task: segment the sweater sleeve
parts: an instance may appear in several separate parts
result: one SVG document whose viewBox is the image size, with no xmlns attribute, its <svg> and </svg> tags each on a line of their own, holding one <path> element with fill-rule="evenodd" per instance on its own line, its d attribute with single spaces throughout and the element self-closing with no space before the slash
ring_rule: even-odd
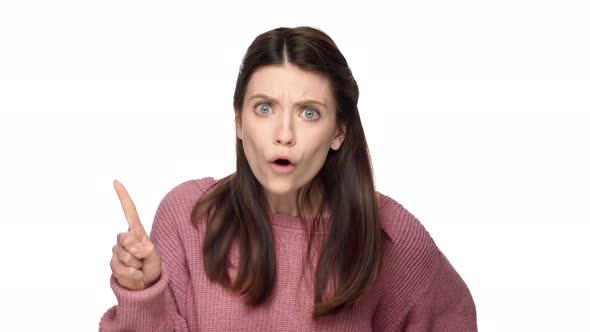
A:
<svg viewBox="0 0 590 332">
<path fill-rule="evenodd" d="M 427 231 L 417 218 L 397 202 L 390 200 L 382 210 L 382 224 L 387 237 L 384 246 L 384 264 L 380 284 L 381 296 L 373 317 L 373 327 L 375 331 L 441 332 L 446 331 L 457 331 L 466 332 L 477 331 L 475 305 L 467 285 L 437 246 Z"/>
<path fill-rule="evenodd" d="M 476 314 L 476 310 L 474 302 L 468 288 L 463 280 L 440 250 L 439 250 L 440 260 L 438 271 L 435 275 L 433 280 L 426 290 L 415 299 L 401 325 L 401 331 L 414 332 L 431 331 L 435 332 L 442 331 L 459 331 L 466 332 L 477 331 Z"/>
<path fill-rule="evenodd" d="M 174 217 L 178 213 L 175 206 L 179 200 L 172 189 L 162 200 L 156 212 L 150 235 L 150 239 L 160 251 L 162 262 L 162 269 L 160 279 L 150 287 L 142 290 L 130 290 L 120 286 L 112 274 L 110 281 L 111 287 L 119 303 L 108 310 L 100 320 L 99 331 L 188 331 L 187 323 L 184 317 L 180 314 L 184 304 L 184 294 L 188 280 L 188 273 L 185 256 L 177 224 Z"/>
</svg>

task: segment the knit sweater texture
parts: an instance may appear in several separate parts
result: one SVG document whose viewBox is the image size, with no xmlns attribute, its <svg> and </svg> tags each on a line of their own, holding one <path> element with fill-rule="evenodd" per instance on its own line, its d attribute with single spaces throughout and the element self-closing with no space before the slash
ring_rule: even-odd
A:
<svg viewBox="0 0 590 332">
<path fill-rule="evenodd" d="M 109 283 L 119 303 L 105 312 L 98 325 L 101 331 L 309 331 L 477 331 L 475 303 L 466 284 L 437 246 L 422 224 L 400 204 L 386 195 L 379 194 L 380 221 L 384 232 L 383 257 L 383 268 L 374 285 L 349 309 L 337 314 L 313 319 L 313 271 L 308 267 L 304 269 L 307 240 L 304 224 L 310 220 L 279 213 L 270 213 L 275 242 L 276 262 L 276 283 L 272 297 L 261 306 L 247 307 L 242 296 L 209 280 L 205 272 L 202 251 L 202 244 L 207 222 L 200 222 L 198 231 L 191 222 L 191 209 L 204 192 L 216 182 L 212 177 L 181 183 L 164 196 L 156 212 L 150 237 L 161 253 L 162 267 L 160 280 L 145 290 L 129 290 L 119 285 L 112 274 Z M 229 253 L 229 274 L 232 281 L 236 276 L 240 249 L 234 244 Z M 320 228 L 320 238 L 327 235 L 327 228 Z"/>
</svg>

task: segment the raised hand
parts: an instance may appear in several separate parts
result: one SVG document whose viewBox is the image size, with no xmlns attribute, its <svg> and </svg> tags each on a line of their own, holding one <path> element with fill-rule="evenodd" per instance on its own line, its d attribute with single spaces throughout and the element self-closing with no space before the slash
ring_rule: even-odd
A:
<svg viewBox="0 0 590 332">
<path fill-rule="evenodd" d="M 127 289 L 136 290 L 145 289 L 154 283 L 159 279 L 161 271 L 161 257 L 157 248 L 151 241 L 140 220 L 134 203 L 124 186 L 115 179 L 113 184 L 122 206 L 129 227 L 128 231 L 117 235 L 117 244 L 112 248 L 113 254 L 110 265 L 113 273 L 119 284 Z"/>
</svg>

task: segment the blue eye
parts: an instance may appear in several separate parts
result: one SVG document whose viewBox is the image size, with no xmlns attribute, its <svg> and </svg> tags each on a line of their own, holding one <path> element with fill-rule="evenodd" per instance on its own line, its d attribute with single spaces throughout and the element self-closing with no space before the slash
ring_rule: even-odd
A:
<svg viewBox="0 0 590 332">
<path fill-rule="evenodd" d="M 258 105 L 257 108 L 261 114 L 265 114 L 263 115 L 269 114 L 271 109 L 269 104 L 267 103 L 262 103 Z"/>
<path fill-rule="evenodd" d="M 307 119 L 314 119 L 314 113 L 319 115 L 319 113 L 315 110 L 311 108 L 306 108 L 304 111 L 304 115 L 306 118 Z"/>
</svg>

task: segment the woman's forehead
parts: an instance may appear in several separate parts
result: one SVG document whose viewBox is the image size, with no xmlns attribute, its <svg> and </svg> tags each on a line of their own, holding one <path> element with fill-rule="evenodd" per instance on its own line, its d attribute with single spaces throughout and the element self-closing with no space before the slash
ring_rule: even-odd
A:
<svg viewBox="0 0 590 332">
<path fill-rule="evenodd" d="M 311 71 L 303 70 L 296 66 L 292 65 L 274 65 L 258 68 L 252 75 L 247 89 L 246 98 L 248 99 L 255 95 L 265 95 L 275 99 L 279 99 L 288 97 L 296 101 L 303 100 L 314 100 L 328 106 L 330 102 L 331 92 L 329 79 L 323 75 Z"/>
</svg>

